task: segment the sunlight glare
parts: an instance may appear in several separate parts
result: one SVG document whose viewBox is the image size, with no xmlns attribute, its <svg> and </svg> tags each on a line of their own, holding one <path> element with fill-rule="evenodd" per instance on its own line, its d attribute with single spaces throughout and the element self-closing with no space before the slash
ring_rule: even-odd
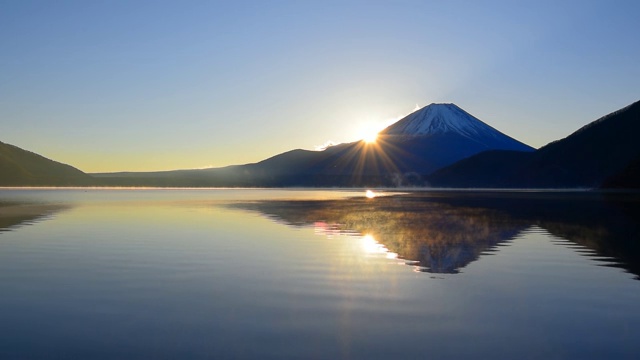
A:
<svg viewBox="0 0 640 360">
<path fill-rule="evenodd" d="M 380 131 L 380 127 L 375 124 L 374 122 L 369 122 L 363 126 L 361 126 L 358 132 L 358 136 L 357 138 L 366 143 L 369 144 L 375 143 L 378 137 L 378 132 Z"/>
<path fill-rule="evenodd" d="M 365 196 L 370 199 L 376 197 L 376 193 L 371 190 L 366 190 Z"/>
<path fill-rule="evenodd" d="M 387 252 L 386 257 L 388 259 L 398 259 L 398 254 L 393 252 Z"/>
<path fill-rule="evenodd" d="M 375 143 L 377 139 L 378 135 L 378 133 L 376 132 L 371 132 L 364 135 L 362 140 L 363 140 L 367 143 Z"/>
<path fill-rule="evenodd" d="M 373 254 L 383 253 L 387 252 L 383 245 L 380 244 L 372 235 L 368 234 L 367 234 L 365 235 L 364 235 L 361 241 L 362 241 L 362 245 L 363 249 L 366 253 Z"/>
</svg>

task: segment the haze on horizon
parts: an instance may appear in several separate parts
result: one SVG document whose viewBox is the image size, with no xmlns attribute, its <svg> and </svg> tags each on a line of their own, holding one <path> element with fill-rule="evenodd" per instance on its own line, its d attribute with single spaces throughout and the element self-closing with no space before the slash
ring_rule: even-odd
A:
<svg viewBox="0 0 640 360">
<path fill-rule="evenodd" d="M 294 148 L 311 149 L 328 141 L 336 143 L 356 141 L 372 129 L 379 130 L 415 109 L 433 102 L 451 102 L 504 133 L 537 148 L 567 135 L 589 122 L 640 99 L 640 48 L 638 44 L 640 1 L 543 1 L 521 4 L 504 1 L 279 1 L 275 2 L 153 1 L 0 1 L 0 131 L 0 140 L 69 164 L 87 172 L 142 171 L 213 167 L 254 162 Z"/>
</svg>

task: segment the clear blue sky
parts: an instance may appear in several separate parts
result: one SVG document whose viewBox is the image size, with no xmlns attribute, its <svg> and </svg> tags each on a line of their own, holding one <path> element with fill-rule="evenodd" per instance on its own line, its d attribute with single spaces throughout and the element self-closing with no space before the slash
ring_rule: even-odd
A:
<svg viewBox="0 0 640 360">
<path fill-rule="evenodd" d="M 52 1 L 0 0 L 0 141 L 10 143 L 87 171 L 156 170 L 217 166 L 253 162 L 295 148 L 311 149 L 329 140 L 336 142 L 356 141 L 365 127 L 380 129 L 396 118 L 433 102 L 452 102 L 505 133 L 535 147 L 566 136 L 592 120 L 640 99 L 640 1 L 218 1 Z"/>
</svg>

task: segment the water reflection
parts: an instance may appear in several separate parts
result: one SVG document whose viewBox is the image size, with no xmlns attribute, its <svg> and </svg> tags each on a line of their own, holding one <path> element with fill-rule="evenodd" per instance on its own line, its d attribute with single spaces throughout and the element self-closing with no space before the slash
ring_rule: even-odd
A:
<svg viewBox="0 0 640 360">
<path fill-rule="evenodd" d="M 279 222 L 292 226 L 314 226 L 317 232 L 333 235 L 337 233 L 355 233 L 363 238 L 367 248 L 387 251 L 390 257 L 399 257 L 423 271 L 434 273 L 457 273 L 470 263 L 515 239 L 524 229 L 538 228 L 555 237 L 568 240 L 578 245 L 577 251 L 584 255 L 603 260 L 603 265 L 621 267 L 640 277 L 640 198 L 637 194 L 549 193 L 455 192 L 439 193 L 416 193 L 370 199 L 358 198 L 322 201 L 263 201 L 232 205 L 244 209 L 257 211 Z"/>
<path fill-rule="evenodd" d="M 13 230 L 23 226 L 30 225 L 49 218 L 54 214 L 68 208 L 68 205 L 52 204 L 43 204 L 12 202 L 0 202 L 0 233 Z"/>
</svg>

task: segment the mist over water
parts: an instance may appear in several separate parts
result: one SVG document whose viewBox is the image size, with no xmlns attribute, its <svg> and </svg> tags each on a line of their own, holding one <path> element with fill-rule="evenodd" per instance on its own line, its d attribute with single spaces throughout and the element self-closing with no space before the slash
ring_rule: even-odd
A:
<svg viewBox="0 0 640 360">
<path fill-rule="evenodd" d="M 435 358 L 630 358 L 638 353 L 640 282 L 638 203 L 636 196 L 548 193 L 441 193 L 413 192 L 366 198 L 364 191 L 260 190 L 0 190 L 0 321 L 0 358 L 411 358 L 423 353 Z"/>
</svg>

